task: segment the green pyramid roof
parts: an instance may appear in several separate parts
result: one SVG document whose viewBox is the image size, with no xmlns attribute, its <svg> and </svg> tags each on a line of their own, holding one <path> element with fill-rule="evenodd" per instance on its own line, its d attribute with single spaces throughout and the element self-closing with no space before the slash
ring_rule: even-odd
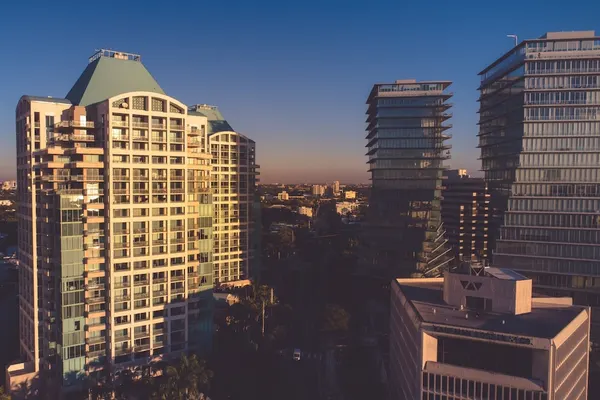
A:
<svg viewBox="0 0 600 400">
<path fill-rule="evenodd" d="M 140 61 L 134 60 L 127 60 L 109 57 L 99 57 L 90 63 L 66 96 L 66 98 L 74 104 L 84 106 L 100 102 L 123 93 L 138 91 L 144 91 L 165 94 L 156 81 Z"/>
<path fill-rule="evenodd" d="M 188 113 L 192 112 L 192 113 L 201 115 L 207 117 L 208 123 L 208 133 L 209 135 L 221 132 L 225 132 L 227 131 L 234 132 L 234 129 L 230 125 L 224 118 L 220 111 L 216 106 L 201 105 L 189 106 Z"/>
</svg>

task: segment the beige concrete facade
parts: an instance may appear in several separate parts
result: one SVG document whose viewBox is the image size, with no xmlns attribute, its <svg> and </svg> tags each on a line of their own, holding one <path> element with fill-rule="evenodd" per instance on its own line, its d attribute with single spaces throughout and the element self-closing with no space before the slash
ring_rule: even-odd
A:
<svg viewBox="0 0 600 400">
<path fill-rule="evenodd" d="M 187 105 L 158 91 L 124 92 L 85 106 L 71 104 L 69 100 L 23 96 L 16 110 L 19 242 L 19 291 L 21 363 L 17 363 L 7 369 L 7 386 L 12 387 L 43 372 L 65 389 L 81 385 L 86 375 L 95 374 L 109 367 L 113 371 L 176 355 L 188 350 L 203 351 L 212 334 L 212 295 L 213 209 L 210 182 L 210 158 L 206 116 L 188 115 Z M 139 55 L 137 60 L 119 59 L 121 63 L 139 63 Z"/>
<path fill-rule="evenodd" d="M 446 273 L 445 278 L 417 279 L 399 279 L 392 282 L 390 337 L 389 398 L 405 400 L 439 398 L 452 399 L 537 399 L 552 400 L 587 399 L 589 347 L 590 311 L 587 307 L 572 306 L 566 299 L 531 299 L 531 281 L 506 270 L 494 269 L 493 273 L 480 276 Z M 489 303 L 471 300 L 467 303 L 466 296 L 489 299 Z M 486 305 L 492 308 L 486 311 Z"/>
</svg>

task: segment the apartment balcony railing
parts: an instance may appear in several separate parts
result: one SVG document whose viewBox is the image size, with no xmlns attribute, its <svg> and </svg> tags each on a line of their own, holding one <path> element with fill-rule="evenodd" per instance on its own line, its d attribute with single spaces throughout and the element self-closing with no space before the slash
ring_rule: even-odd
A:
<svg viewBox="0 0 600 400">
<path fill-rule="evenodd" d="M 148 280 L 136 280 L 138 281 L 134 281 L 134 286 L 140 286 L 149 285 L 150 283 L 150 281 Z"/>
<path fill-rule="evenodd" d="M 130 282 L 115 282 L 112 286 L 114 289 L 129 288 L 131 284 Z"/>
<path fill-rule="evenodd" d="M 148 292 L 144 292 L 146 293 L 135 293 L 134 295 L 134 299 L 136 300 L 141 299 L 145 299 L 150 297 L 150 293 Z"/>
<path fill-rule="evenodd" d="M 170 129 L 175 130 L 184 130 L 184 126 L 181 124 L 175 124 L 171 123 L 170 125 Z"/>
<path fill-rule="evenodd" d="M 115 302 L 121 302 L 130 301 L 131 299 L 130 295 L 118 295 L 120 296 L 115 296 Z"/>
<path fill-rule="evenodd" d="M 92 121 L 86 121 L 70 120 L 68 121 L 62 121 L 58 122 L 55 126 L 58 128 L 94 128 L 96 124 Z M 38 124 L 36 127 L 39 127 L 39 122 L 35 123 Z"/>
<path fill-rule="evenodd" d="M 167 179 L 167 175 L 152 175 L 152 179 L 155 181 L 166 181 Z"/>
<path fill-rule="evenodd" d="M 171 143 L 184 143 L 184 138 L 182 137 L 170 137 L 169 139 Z"/>
<path fill-rule="evenodd" d="M 165 296 L 166 294 L 166 290 L 156 290 L 158 291 L 153 291 L 152 296 L 154 297 L 158 297 Z"/>
<path fill-rule="evenodd" d="M 129 123 L 127 120 L 123 120 L 113 119 L 111 122 L 113 127 L 128 127 Z"/>
<path fill-rule="evenodd" d="M 86 357 L 91 358 L 93 358 L 101 356 L 106 354 L 106 350 L 104 349 L 100 350 L 92 351 L 87 351 L 86 353 Z"/>
<path fill-rule="evenodd" d="M 182 238 L 170 238 L 170 243 L 173 244 L 181 244 L 185 243 L 186 240 L 185 237 L 180 237 Z"/>
<path fill-rule="evenodd" d="M 184 181 L 185 179 L 186 178 L 182 175 L 170 175 L 170 180 L 173 181 Z"/>
<path fill-rule="evenodd" d="M 180 231 L 184 231 L 184 229 L 185 229 L 183 225 L 179 225 L 177 226 L 171 226 L 170 230 L 174 232 Z"/>
<path fill-rule="evenodd" d="M 185 193 L 185 192 L 184 188 L 171 188 L 170 190 L 171 194 L 181 194 Z"/>
<path fill-rule="evenodd" d="M 166 125 L 167 124 L 163 123 L 152 122 L 152 129 L 166 129 Z"/>
<path fill-rule="evenodd" d="M 133 141 L 137 141 L 148 142 L 149 141 L 149 137 L 144 135 L 132 135 L 132 139 Z"/>
<path fill-rule="evenodd" d="M 106 300 L 104 296 L 100 296 L 96 297 L 89 297 L 85 299 L 86 304 L 93 304 L 104 303 Z"/>
<path fill-rule="evenodd" d="M 182 281 L 185 280 L 185 275 L 171 275 L 171 277 L 170 277 L 172 282 Z"/>
<path fill-rule="evenodd" d="M 116 342 L 129 341 L 131 338 L 132 337 L 128 334 L 122 334 L 120 335 L 115 335 L 114 339 L 115 339 Z"/>
<path fill-rule="evenodd" d="M 136 181 L 147 181 L 149 180 L 149 176 L 147 175 L 133 175 L 133 180 Z"/>
<path fill-rule="evenodd" d="M 148 241 L 134 241 L 133 244 L 134 247 L 143 247 L 148 246 Z"/>
<path fill-rule="evenodd" d="M 149 126 L 148 122 L 144 122 L 134 121 L 132 123 L 132 127 L 135 128 L 148 128 Z"/>
<path fill-rule="evenodd" d="M 167 229 L 167 227 L 165 226 L 152 226 L 152 231 L 155 232 L 165 232 Z"/>
<path fill-rule="evenodd" d="M 148 233 L 148 228 L 146 227 L 141 227 L 139 228 L 135 228 L 133 229 L 133 233 L 141 234 L 142 233 Z"/>
<path fill-rule="evenodd" d="M 157 278 L 153 278 L 153 283 L 163 283 L 167 282 L 167 277 L 155 277 Z"/>
<path fill-rule="evenodd" d="M 135 346 L 134 349 L 135 352 L 139 352 L 146 351 L 150 349 L 150 344 L 145 344 L 147 345 L 143 345 Z"/>
<path fill-rule="evenodd" d="M 115 354 L 116 356 L 125 355 L 131 354 L 132 350 L 131 348 L 116 348 L 115 350 Z"/>
<path fill-rule="evenodd" d="M 171 294 L 181 294 L 185 292 L 185 288 L 183 287 L 179 288 L 173 288 L 170 290 Z"/>
<path fill-rule="evenodd" d="M 120 249 L 129 248 L 129 243 L 127 242 L 117 242 L 112 244 L 113 249 Z"/>
<path fill-rule="evenodd" d="M 87 337 L 86 339 L 86 343 L 89 345 L 97 344 L 102 343 L 106 341 L 106 338 L 103 336 L 95 336 L 91 337 Z"/>
</svg>

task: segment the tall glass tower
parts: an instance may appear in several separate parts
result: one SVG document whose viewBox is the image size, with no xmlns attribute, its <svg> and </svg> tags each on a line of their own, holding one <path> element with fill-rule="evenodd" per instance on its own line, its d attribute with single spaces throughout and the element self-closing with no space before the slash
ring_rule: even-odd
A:
<svg viewBox="0 0 600 400">
<path fill-rule="evenodd" d="M 375 84 L 368 98 L 367 141 L 369 170 L 372 177 L 372 188 L 365 232 L 365 238 L 368 248 L 368 264 L 383 277 L 420 276 L 438 276 L 452 258 L 442 225 L 440 209 L 444 160 L 449 158 L 449 145 L 443 143 L 450 137 L 445 132 L 450 126 L 443 123 L 451 117 L 447 110 L 452 106 L 447 101 L 452 95 L 445 90 L 452 82 L 444 81 L 418 82 L 414 80 L 403 80 L 388 84 Z"/>
<path fill-rule="evenodd" d="M 600 38 L 592 31 L 580 32 L 548 33 L 537 39 L 522 42 L 481 72 L 480 123 L 480 146 L 485 177 L 492 189 L 492 198 L 504 213 L 494 256 L 494 264 L 521 271 L 532 278 L 538 292 L 573 297 L 576 303 L 600 306 L 600 43 Z"/>
</svg>

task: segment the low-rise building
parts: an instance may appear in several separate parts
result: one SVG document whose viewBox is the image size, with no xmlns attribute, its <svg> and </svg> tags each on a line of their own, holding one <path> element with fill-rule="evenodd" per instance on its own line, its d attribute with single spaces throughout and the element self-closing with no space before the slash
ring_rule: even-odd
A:
<svg viewBox="0 0 600 400">
<path fill-rule="evenodd" d="M 348 191 L 344 192 L 344 198 L 347 200 L 356 199 L 357 197 L 357 192 L 355 191 Z"/>
<path fill-rule="evenodd" d="M 302 206 L 298 208 L 298 212 L 300 215 L 304 215 L 312 218 L 313 214 L 313 209 L 312 207 L 308 207 Z"/>
<path fill-rule="evenodd" d="M 2 184 L 2 185 L 1 189 L 7 191 L 12 191 L 16 190 L 17 186 L 17 181 L 15 180 L 11 180 L 9 181 L 4 181 Z"/>
<path fill-rule="evenodd" d="M 325 193 L 326 188 L 324 186 L 320 185 L 313 185 L 312 188 L 312 195 L 316 197 L 323 196 Z"/>
<path fill-rule="evenodd" d="M 277 198 L 281 201 L 285 201 L 289 200 L 289 194 L 285 191 L 281 191 L 283 192 L 278 193 Z"/>
<path fill-rule="evenodd" d="M 514 399 L 553 400 L 586 399 L 588 386 L 590 307 L 573 306 L 571 298 L 532 298 L 532 281 L 509 269 L 491 268 L 471 265 L 460 272 L 446 272 L 443 278 L 397 279 L 392 282 L 391 301 L 389 381 L 390 398 L 397 399 L 445 398 L 452 399 Z"/>
<path fill-rule="evenodd" d="M 337 202 L 336 205 L 336 212 L 341 215 L 345 215 L 349 213 L 351 213 L 355 211 L 359 208 L 359 203 L 353 202 L 344 201 L 342 202 Z"/>
</svg>

